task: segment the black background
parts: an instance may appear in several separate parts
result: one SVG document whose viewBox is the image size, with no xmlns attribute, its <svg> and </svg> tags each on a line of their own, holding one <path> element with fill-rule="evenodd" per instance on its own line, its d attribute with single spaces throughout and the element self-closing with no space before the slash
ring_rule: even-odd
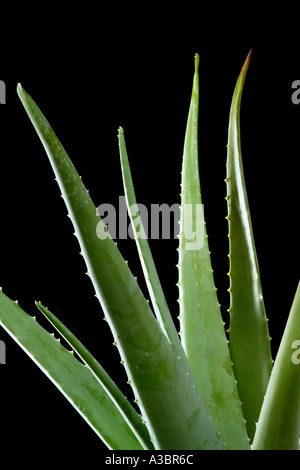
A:
<svg viewBox="0 0 300 470">
<path fill-rule="evenodd" d="M 299 128 L 300 108 L 291 102 L 291 83 L 300 77 L 300 63 L 295 42 L 267 33 L 260 38 L 252 34 L 243 38 L 244 27 L 242 23 L 228 35 L 229 29 L 207 28 L 205 35 L 206 18 L 193 9 L 182 19 L 180 11 L 127 11 L 116 6 L 115 11 L 72 10 L 65 14 L 59 9 L 47 24 L 47 13 L 39 13 L 40 22 L 34 16 L 34 12 L 18 13 L 21 29 L 16 26 L 8 30 L 0 77 L 6 83 L 7 101 L 0 108 L 1 244 L 0 283 L 4 292 L 49 329 L 34 305 L 36 299 L 48 306 L 82 341 L 99 360 L 129 397 L 130 391 L 118 354 L 88 277 L 71 224 L 45 152 L 17 96 L 16 86 L 19 81 L 41 108 L 70 156 L 97 206 L 104 202 L 116 205 L 123 192 L 118 149 L 117 132 L 120 124 L 124 129 L 138 203 L 179 203 L 181 161 L 186 121 L 191 91 L 195 52 L 200 53 L 200 93 L 199 148 L 201 186 L 215 278 L 225 322 L 228 323 L 228 252 L 225 171 L 228 118 L 231 99 L 237 77 L 250 48 L 253 52 L 242 99 L 241 125 L 244 168 L 274 358 L 280 341 L 299 278 L 299 213 L 298 164 L 300 152 Z M 16 449 L 24 454 L 38 447 L 50 460 L 59 454 L 71 462 L 87 455 L 91 458 L 106 454 L 105 446 L 65 399 L 5 331 L 0 330 L 0 339 L 6 343 L 7 364 L 0 367 L 1 397 L 1 443 L 9 455 Z M 176 323 L 178 313 L 177 296 L 177 241 L 157 240 L 150 243 L 164 290 Z M 130 239 L 117 243 L 147 295 L 134 242 Z"/>
</svg>

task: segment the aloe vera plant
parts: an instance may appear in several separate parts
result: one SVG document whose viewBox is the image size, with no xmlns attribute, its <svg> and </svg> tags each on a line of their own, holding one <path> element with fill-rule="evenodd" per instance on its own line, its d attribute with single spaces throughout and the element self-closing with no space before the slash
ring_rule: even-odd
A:
<svg viewBox="0 0 300 470">
<path fill-rule="evenodd" d="M 178 253 L 178 276 L 180 333 L 176 328 L 163 291 L 140 216 L 136 216 L 136 200 L 123 129 L 119 128 L 118 138 L 123 182 L 128 211 L 151 303 L 146 298 L 106 227 L 74 166 L 44 115 L 19 83 L 17 91 L 21 101 L 46 151 L 74 228 L 91 282 L 113 336 L 135 397 L 135 405 L 130 402 L 97 360 L 60 320 L 40 302 L 36 303 L 38 309 L 70 346 L 70 352 L 15 302 L 0 291 L 0 324 L 50 379 L 92 428 L 109 449 L 132 450 L 203 450 L 298 449 L 300 428 L 300 368 L 294 354 L 300 340 L 300 283 L 297 289 L 289 318 L 275 362 L 272 358 L 268 329 L 242 162 L 240 130 L 240 110 L 242 93 L 251 54 L 247 56 L 234 89 L 229 118 L 226 177 L 229 233 L 230 327 L 227 336 L 215 285 L 201 195 L 198 160 L 199 58 L 196 53 L 192 93 L 186 129 L 182 166 L 180 230 Z"/>
</svg>

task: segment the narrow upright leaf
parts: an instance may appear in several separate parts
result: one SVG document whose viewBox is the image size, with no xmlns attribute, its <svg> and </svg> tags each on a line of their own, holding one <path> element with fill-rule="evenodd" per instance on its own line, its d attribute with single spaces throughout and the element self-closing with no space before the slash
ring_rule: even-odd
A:
<svg viewBox="0 0 300 470">
<path fill-rule="evenodd" d="M 58 182 L 71 219 L 94 287 L 114 337 L 137 401 L 156 449 L 215 449 L 223 447 L 192 382 L 161 329 L 135 278 L 131 272 L 113 240 L 109 237 L 94 205 L 75 168 L 49 124 L 30 96 L 18 85 L 18 94 L 45 148 Z M 101 236 L 106 232 L 107 236 Z"/>
<path fill-rule="evenodd" d="M 119 140 L 120 154 L 124 187 L 128 210 L 130 216 L 141 263 L 149 293 L 155 313 L 160 323 L 161 327 L 178 357 L 180 358 L 187 372 L 192 375 L 192 372 L 175 326 L 165 298 L 149 245 L 141 216 L 136 214 L 137 210 L 137 205 L 130 167 L 128 158 L 123 129 L 119 128 Z M 138 232 L 136 228 L 138 225 Z"/>
<path fill-rule="evenodd" d="M 253 450 L 299 450 L 300 420 L 300 282 L 299 282 L 288 320 L 277 355 L 267 389 L 256 430 L 252 447 Z"/>
<path fill-rule="evenodd" d="M 198 163 L 198 119 L 199 97 L 199 77 L 198 72 L 199 56 L 195 55 L 195 72 L 184 147 L 181 194 L 181 228 L 179 248 L 179 290 L 181 338 L 204 404 L 227 449 L 247 449 L 249 445 L 244 419 L 233 373 L 227 340 L 216 292 L 211 264 L 206 228 L 204 223 L 202 201 L 200 190 Z"/>
<path fill-rule="evenodd" d="M 240 131 L 240 109 L 242 92 L 250 59 L 250 52 L 241 71 L 233 94 L 229 122 L 227 161 L 227 199 L 228 209 L 230 261 L 230 310 L 230 326 L 229 330 L 230 338 L 230 350 L 239 393 L 243 406 L 244 415 L 247 422 L 248 435 L 252 440 L 255 430 L 255 425 L 257 421 L 270 375 L 272 366 L 271 349 L 261 285 L 260 276 L 254 240 L 242 163 Z"/>
<path fill-rule="evenodd" d="M 87 367 L 82 364 L 68 351 L 32 317 L 22 310 L 15 302 L 10 299 L 0 290 L 0 324 L 21 347 L 62 393 L 109 448 L 115 450 L 142 450 L 143 448 L 111 399 Z"/>
</svg>

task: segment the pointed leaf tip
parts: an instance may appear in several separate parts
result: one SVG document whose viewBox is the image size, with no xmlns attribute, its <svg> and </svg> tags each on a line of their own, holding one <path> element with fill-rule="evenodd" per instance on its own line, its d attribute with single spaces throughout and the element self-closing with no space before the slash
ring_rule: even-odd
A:
<svg viewBox="0 0 300 470">
<path fill-rule="evenodd" d="M 19 96 L 24 93 L 25 90 L 24 89 L 21 84 L 22 83 L 18 83 L 17 86 L 17 92 Z"/>
<path fill-rule="evenodd" d="M 241 74 L 246 74 L 247 71 L 249 66 L 252 53 L 252 48 L 251 48 L 246 58 L 242 68 L 241 70 Z"/>
</svg>

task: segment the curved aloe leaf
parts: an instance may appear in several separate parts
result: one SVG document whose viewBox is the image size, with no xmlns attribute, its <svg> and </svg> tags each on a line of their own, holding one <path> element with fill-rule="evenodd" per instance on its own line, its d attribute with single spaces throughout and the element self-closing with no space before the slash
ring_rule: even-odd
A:
<svg viewBox="0 0 300 470">
<path fill-rule="evenodd" d="M 114 450 L 134 449 L 139 450 L 143 448 L 111 399 L 87 367 L 79 362 L 70 351 L 68 351 L 32 317 L 22 310 L 17 303 L 8 298 L 4 293 L 0 290 L 0 324 L 57 387 L 108 447 Z"/>
<path fill-rule="evenodd" d="M 76 337 L 45 307 L 40 302 L 36 302 L 37 306 L 42 313 L 64 338 L 83 361 L 90 370 L 112 400 L 141 444 L 146 449 L 153 449 L 149 434 L 146 427 L 142 422 L 141 416 L 137 413 L 130 403 L 103 368 L 99 363 Z"/>
<path fill-rule="evenodd" d="M 300 362 L 299 358 L 300 336 L 300 282 L 299 282 L 288 320 L 278 352 L 276 358 L 261 411 L 253 442 L 252 449 L 257 450 L 299 450 L 300 420 Z"/>
<path fill-rule="evenodd" d="M 121 255 L 114 241 L 108 236 L 100 239 L 97 234 L 106 232 L 104 224 L 100 218 L 98 212 L 72 163 L 43 114 L 22 87 L 18 84 L 18 94 L 45 148 L 58 182 L 78 239 L 88 272 L 113 334 L 131 384 L 154 445 L 158 449 L 212 449 L 221 448 L 222 444 L 217 437 L 215 429 L 208 416 L 193 384 L 173 350 L 160 327 L 127 264 Z M 173 423 L 171 433 L 169 423 Z"/>
<path fill-rule="evenodd" d="M 248 435 L 252 440 L 255 430 L 255 425 L 257 421 L 272 368 L 270 341 L 264 304 L 249 208 L 243 172 L 240 133 L 240 109 L 242 93 L 251 53 L 250 51 L 241 71 L 233 94 L 229 122 L 227 161 L 227 197 L 228 211 L 230 259 L 230 309 L 230 326 L 229 330 L 230 350 L 239 393 L 243 406 L 244 415 L 247 422 Z"/>
<path fill-rule="evenodd" d="M 218 431 L 227 449 L 245 449 L 250 448 L 240 401 L 232 368 L 228 345 L 214 281 L 207 236 L 204 221 L 199 179 L 198 160 L 198 119 L 199 97 L 199 79 L 198 72 L 199 56 L 195 56 L 195 72 L 184 147 L 181 193 L 181 228 L 179 248 L 179 291 L 181 336 L 184 348 L 196 379 L 202 400 Z"/>
</svg>

